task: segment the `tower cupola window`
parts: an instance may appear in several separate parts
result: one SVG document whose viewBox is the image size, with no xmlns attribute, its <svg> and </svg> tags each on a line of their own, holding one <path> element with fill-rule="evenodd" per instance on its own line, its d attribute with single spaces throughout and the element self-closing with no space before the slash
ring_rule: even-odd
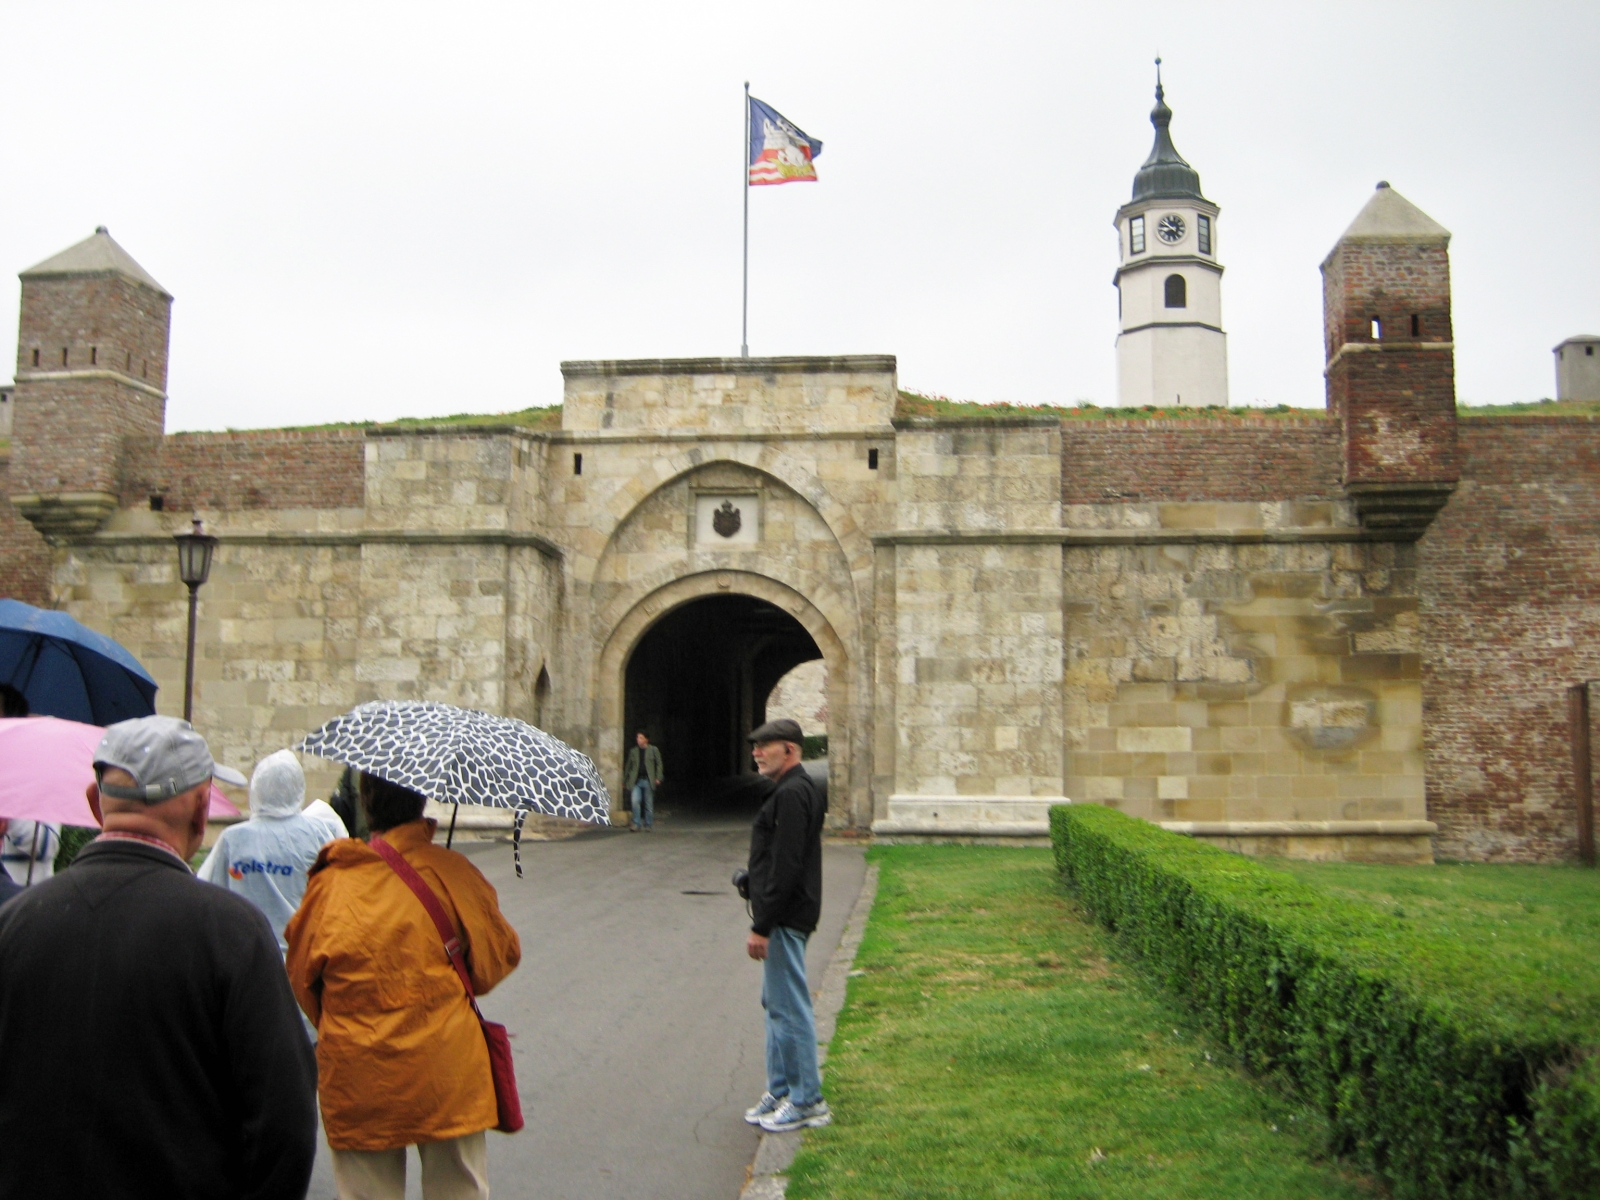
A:
<svg viewBox="0 0 1600 1200">
<path fill-rule="evenodd" d="M 1186 279 L 1180 274 L 1174 274 L 1167 277 L 1164 284 L 1164 294 L 1165 308 L 1186 308 L 1187 304 L 1186 295 Z"/>
<path fill-rule="evenodd" d="M 1209 256 L 1212 252 L 1212 232 L 1211 219 L 1205 215 L 1198 215 L 1197 220 L 1197 240 L 1199 253 Z"/>
<path fill-rule="evenodd" d="M 1131 218 L 1129 227 L 1130 253 L 1135 255 L 1145 253 L 1145 219 L 1142 215 Z"/>
</svg>

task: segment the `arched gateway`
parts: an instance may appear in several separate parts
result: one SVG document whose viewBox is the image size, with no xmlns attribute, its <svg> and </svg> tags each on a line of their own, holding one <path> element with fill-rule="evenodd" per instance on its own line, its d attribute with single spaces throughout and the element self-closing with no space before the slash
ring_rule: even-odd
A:
<svg viewBox="0 0 1600 1200">
<path fill-rule="evenodd" d="M 765 717 L 763 706 L 772 687 L 795 665 L 821 657 L 827 667 L 830 725 L 842 734 L 830 741 L 829 764 L 834 825 L 857 824 L 851 803 L 853 776 L 849 652 L 824 613 L 797 590 L 779 581 L 751 571 L 718 570 L 693 574 L 656 589 L 629 610 L 608 636 L 598 662 L 599 764 L 609 779 L 620 775 L 623 752 L 639 728 L 669 749 L 673 779 L 702 786 L 748 771 L 749 760 L 743 736 Z"/>
</svg>

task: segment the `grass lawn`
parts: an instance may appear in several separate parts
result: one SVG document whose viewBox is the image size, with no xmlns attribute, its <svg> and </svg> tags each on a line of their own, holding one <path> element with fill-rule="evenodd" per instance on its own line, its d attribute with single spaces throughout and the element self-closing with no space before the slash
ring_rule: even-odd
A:
<svg viewBox="0 0 1600 1200">
<path fill-rule="evenodd" d="M 872 850 L 881 871 L 879 891 L 826 1066 L 826 1091 L 836 1114 L 834 1126 L 810 1133 L 789 1175 L 792 1200 L 891 1197 L 1263 1198 L 1338 1200 L 1379 1194 L 1352 1171 L 1319 1158 L 1321 1120 L 1291 1099 L 1210 1058 L 1207 1045 L 1173 1009 L 1107 956 L 1109 944 L 1063 893 L 1047 850 L 951 846 L 902 846 Z"/>
<path fill-rule="evenodd" d="M 1479 976 L 1472 990 L 1487 995 L 1495 1010 L 1510 1016 L 1590 1030 L 1600 1028 L 1600 962 L 1593 949 L 1600 941 L 1600 872 L 1575 867 L 1498 864 L 1439 864 L 1431 866 L 1400 866 L 1267 860 L 1270 864 L 1343 899 L 1367 902 L 1394 917 L 1401 933 L 1443 938 L 1470 946 Z"/>
</svg>

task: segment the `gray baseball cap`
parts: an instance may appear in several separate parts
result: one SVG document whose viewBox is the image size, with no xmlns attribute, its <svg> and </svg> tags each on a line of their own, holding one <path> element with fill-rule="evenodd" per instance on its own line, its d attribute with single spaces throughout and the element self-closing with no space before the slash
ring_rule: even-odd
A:
<svg viewBox="0 0 1600 1200">
<path fill-rule="evenodd" d="M 102 793 L 121 799 L 160 803 L 214 778 L 240 786 L 249 782 L 242 773 L 214 762 L 206 742 L 187 721 L 171 717 L 156 715 L 121 721 L 108 727 L 95 752 L 94 765 L 98 777 L 104 768 L 113 767 L 125 771 L 137 781 L 137 788 L 100 784 Z"/>
</svg>

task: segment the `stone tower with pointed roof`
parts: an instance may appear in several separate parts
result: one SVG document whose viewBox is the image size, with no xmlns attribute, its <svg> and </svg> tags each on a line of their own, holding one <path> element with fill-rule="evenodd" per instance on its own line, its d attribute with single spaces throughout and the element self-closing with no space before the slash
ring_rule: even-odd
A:
<svg viewBox="0 0 1600 1200">
<path fill-rule="evenodd" d="M 1172 111 L 1165 103 L 1158 67 L 1156 104 L 1149 117 L 1156 132 L 1151 153 L 1136 174 L 1130 201 L 1116 215 L 1121 263 L 1114 278 L 1119 300 L 1118 401 L 1120 406 L 1199 407 L 1228 404 L 1226 337 L 1221 324 L 1220 284 L 1223 268 L 1217 258 L 1217 206 L 1202 195 L 1198 173 L 1178 153 L 1169 134 Z"/>
<path fill-rule="evenodd" d="M 1386 183 L 1382 182 L 1323 262 L 1327 405 L 1343 429 L 1343 483 L 1365 526 L 1420 534 L 1448 499 L 1460 475 L 1457 441 L 1448 232 Z"/>
<path fill-rule="evenodd" d="M 120 503 L 131 445 L 163 436 L 171 296 L 100 226 L 91 237 L 21 273 L 19 338 L 14 399 L 11 503 L 47 538 L 88 534 L 99 528 Z"/>
</svg>

